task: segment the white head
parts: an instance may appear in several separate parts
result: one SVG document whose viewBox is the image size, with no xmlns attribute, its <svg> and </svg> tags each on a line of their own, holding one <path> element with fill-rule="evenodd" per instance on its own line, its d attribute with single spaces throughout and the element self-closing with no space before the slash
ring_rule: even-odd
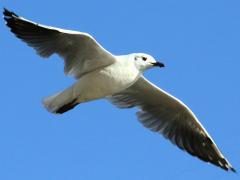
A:
<svg viewBox="0 0 240 180">
<path fill-rule="evenodd" d="M 140 71 L 144 71 L 150 68 L 155 67 L 164 67 L 164 64 L 157 61 L 150 55 L 142 53 L 133 53 L 135 54 L 131 54 L 131 59 L 133 59 L 136 66 Z"/>
</svg>

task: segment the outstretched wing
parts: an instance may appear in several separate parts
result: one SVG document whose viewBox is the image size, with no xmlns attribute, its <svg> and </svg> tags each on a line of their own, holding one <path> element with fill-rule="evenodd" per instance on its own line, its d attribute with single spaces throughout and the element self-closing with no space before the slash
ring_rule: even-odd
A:
<svg viewBox="0 0 240 180">
<path fill-rule="evenodd" d="M 25 42 L 30 46 L 34 48 L 40 56 L 44 57 L 48 57 L 55 53 L 59 55 L 64 59 L 65 63 L 65 74 L 73 76 L 77 78 L 86 73 L 90 72 L 96 69 L 107 66 L 115 62 L 114 56 L 103 48 L 93 37 L 86 33 L 74 31 L 66 30 L 38 24 L 30 21 L 19 16 L 14 13 L 4 9 L 4 18 L 7 25 L 16 36 Z"/>
<path fill-rule="evenodd" d="M 226 170 L 230 170 L 235 171 L 230 164 L 224 157 L 210 136 L 194 115 L 189 108 L 180 101 L 162 90 L 147 80 L 142 76 L 138 81 L 130 87 L 122 92 L 112 95 L 109 99 L 112 103 L 120 108 L 124 108 L 139 107 L 140 111 L 137 112 L 137 116 L 140 122 L 146 127 L 153 131 L 161 133 L 165 138 L 169 139 L 172 143 L 177 145 L 181 149 L 185 150 L 192 155 L 197 157 L 207 162 L 210 162 Z"/>
</svg>

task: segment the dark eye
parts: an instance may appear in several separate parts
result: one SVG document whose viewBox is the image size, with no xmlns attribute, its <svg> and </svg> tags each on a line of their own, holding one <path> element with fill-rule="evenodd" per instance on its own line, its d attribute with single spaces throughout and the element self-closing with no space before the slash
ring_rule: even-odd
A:
<svg viewBox="0 0 240 180">
<path fill-rule="evenodd" d="M 142 57 L 142 60 L 146 61 L 147 59 L 147 57 Z"/>
</svg>

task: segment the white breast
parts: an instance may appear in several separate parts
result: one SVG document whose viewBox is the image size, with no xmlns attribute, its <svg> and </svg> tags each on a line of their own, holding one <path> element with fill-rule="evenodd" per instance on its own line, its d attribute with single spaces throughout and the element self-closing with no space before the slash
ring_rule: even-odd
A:
<svg viewBox="0 0 240 180">
<path fill-rule="evenodd" d="M 94 71 L 83 76 L 76 85 L 75 92 L 79 94 L 79 101 L 83 102 L 106 97 L 107 96 L 114 94 L 123 90 L 127 88 L 133 84 L 140 76 L 141 75 L 140 73 L 135 66 L 134 63 L 125 58 L 122 58 L 120 55 L 120 58 L 113 64 L 102 69 Z"/>
</svg>

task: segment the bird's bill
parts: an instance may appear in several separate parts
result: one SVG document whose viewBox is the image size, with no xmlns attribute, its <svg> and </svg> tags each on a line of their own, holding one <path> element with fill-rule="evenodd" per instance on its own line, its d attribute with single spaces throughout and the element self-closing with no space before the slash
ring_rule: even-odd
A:
<svg viewBox="0 0 240 180">
<path fill-rule="evenodd" d="M 156 63 L 152 63 L 154 67 L 155 66 L 160 67 L 161 68 L 166 66 L 162 63 L 160 62 L 154 62 Z"/>
</svg>

